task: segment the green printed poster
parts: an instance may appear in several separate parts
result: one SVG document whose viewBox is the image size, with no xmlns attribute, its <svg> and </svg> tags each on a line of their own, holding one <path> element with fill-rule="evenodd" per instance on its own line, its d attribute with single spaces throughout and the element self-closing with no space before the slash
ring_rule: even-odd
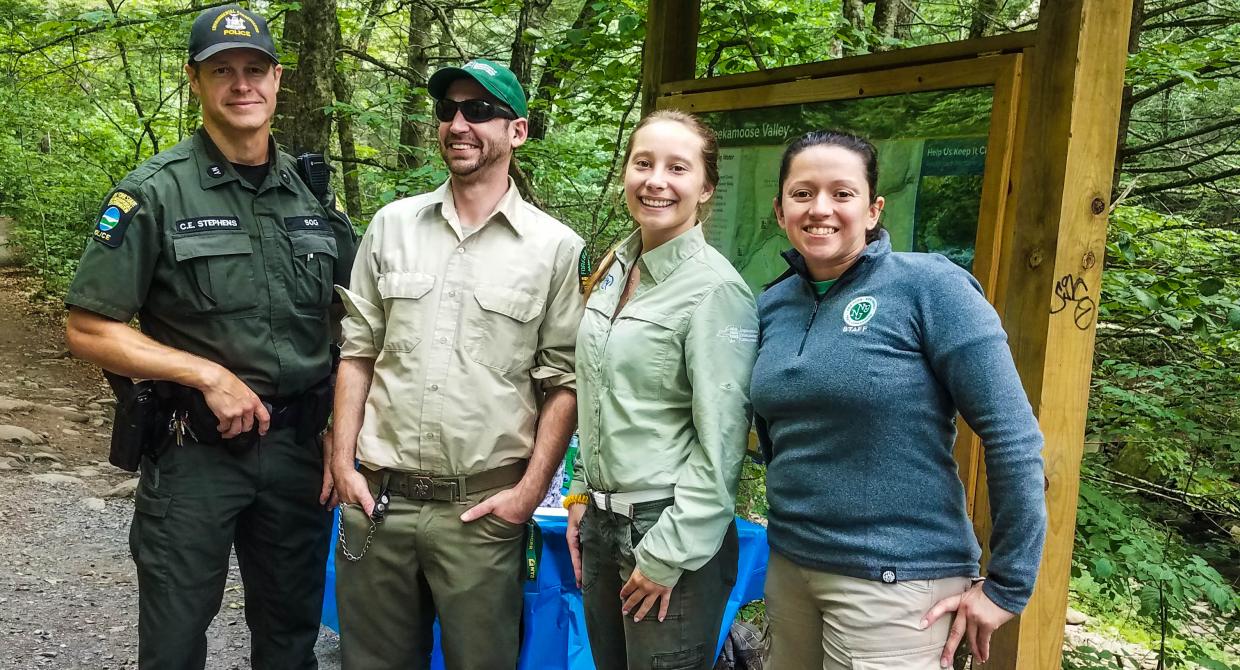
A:
<svg viewBox="0 0 1240 670">
<path fill-rule="evenodd" d="M 876 146 L 879 156 L 879 192 L 886 200 L 882 221 L 897 251 L 934 251 L 969 269 L 972 263 L 985 159 L 992 89 L 977 88 L 705 114 L 704 118 L 715 130 L 720 142 L 720 181 L 705 228 L 707 241 L 732 261 L 750 286 L 757 291 L 788 268 L 778 253 L 790 246 L 774 218 L 773 201 L 778 189 L 779 164 L 786 144 L 809 129 L 839 128 L 867 136 Z"/>
</svg>

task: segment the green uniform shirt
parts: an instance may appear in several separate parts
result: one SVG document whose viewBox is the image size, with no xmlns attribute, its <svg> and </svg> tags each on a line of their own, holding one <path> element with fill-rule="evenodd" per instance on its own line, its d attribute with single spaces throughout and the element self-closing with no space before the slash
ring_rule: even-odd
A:
<svg viewBox="0 0 1240 670">
<path fill-rule="evenodd" d="M 750 411 L 747 395 L 757 345 L 758 327 L 754 298 L 740 276 L 722 255 L 706 244 L 700 227 L 696 227 L 642 255 L 640 232 L 635 232 L 617 250 L 614 264 L 597 285 L 588 302 L 576 342 L 580 454 L 571 493 L 591 490 L 618 492 L 674 487 L 675 501 L 634 549 L 635 561 L 645 576 L 663 585 L 674 585 L 683 571 L 699 569 L 718 551 L 733 515 L 737 484 L 748 437 Z M 615 310 L 634 263 L 642 265 L 638 285 L 618 315 Z"/>
<path fill-rule="evenodd" d="M 261 397 L 297 395 L 330 373 L 328 306 L 332 300 L 334 283 L 347 283 L 355 250 L 355 234 L 346 217 L 334 211 L 329 215 L 297 174 L 294 159 L 270 146 L 276 156 L 264 181 L 256 190 L 241 179 L 202 128 L 190 138 L 148 160 L 123 179 L 107 200 L 69 291 L 65 303 L 124 322 L 139 314 L 142 331 L 157 341 L 219 363 L 235 374 Z"/>
</svg>

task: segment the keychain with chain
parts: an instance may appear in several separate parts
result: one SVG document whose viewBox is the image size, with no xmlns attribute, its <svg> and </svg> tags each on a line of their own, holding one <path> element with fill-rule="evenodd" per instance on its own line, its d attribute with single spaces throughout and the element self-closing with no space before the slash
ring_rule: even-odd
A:
<svg viewBox="0 0 1240 670">
<path fill-rule="evenodd" d="M 382 523 L 390 504 L 390 495 L 385 487 L 378 495 L 372 515 L 368 516 L 369 528 L 360 554 L 354 555 L 348 548 L 345 531 L 343 509 L 338 518 L 338 533 L 341 552 L 348 561 L 355 562 L 364 557 L 372 541 L 378 525 Z M 346 507 L 350 504 L 341 502 L 340 507 Z"/>
</svg>

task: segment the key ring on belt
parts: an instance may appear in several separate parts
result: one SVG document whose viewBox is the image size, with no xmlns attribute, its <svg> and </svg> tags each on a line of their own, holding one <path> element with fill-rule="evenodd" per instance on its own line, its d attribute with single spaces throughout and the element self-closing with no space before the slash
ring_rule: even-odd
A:
<svg viewBox="0 0 1240 670">
<path fill-rule="evenodd" d="M 349 551 L 345 531 L 343 509 L 351 504 L 342 502 L 338 505 L 342 508 L 338 516 L 338 539 L 341 552 L 348 561 L 355 562 L 364 557 L 372 541 L 378 526 L 383 520 L 390 501 L 388 490 L 389 475 L 385 475 L 376 501 L 375 516 L 366 515 L 369 524 L 369 528 L 362 548 L 360 553 L 355 555 Z M 364 507 L 357 505 L 364 513 Z"/>
</svg>

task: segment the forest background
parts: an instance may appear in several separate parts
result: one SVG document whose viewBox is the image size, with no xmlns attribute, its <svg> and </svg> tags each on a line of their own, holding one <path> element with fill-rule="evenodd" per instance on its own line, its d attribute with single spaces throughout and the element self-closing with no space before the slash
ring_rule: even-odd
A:
<svg viewBox="0 0 1240 670">
<path fill-rule="evenodd" d="M 1240 668 L 1240 271 L 1240 0 L 1135 0 L 1117 155 L 1097 157 L 1115 163 L 1115 180 L 1095 356 L 1071 586 L 1073 606 L 1093 616 L 1089 626 L 1148 649 L 1156 667 Z M 387 201 L 432 189 L 447 177 L 437 150 L 425 79 L 439 65 L 481 56 L 509 64 L 531 94 L 530 141 L 520 150 L 515 179 L 526 197 L 579 231 L 597 258 L 630 226 L 618 190 L 622 140 L 640 114 L 641 52 L 646 32 L 643 0 L 305 0 L 247 3 L 271 19 L 286 69 L 276 136 L 288 148 L 326 151 L 336 165 L 335 189 L 359 228 Z M 0 215 L 13 219 L 12 246 L 41 281 L 45 300 L 62 297 L 105 194 L 134 166 L 194 131 L 199 113 L 182 74 L 189 24 L 201 9 L 221 3 L 198 0 L 0 0 Z M 1037 26 L 1038 8 L 1034 0 L 702 0 L 698 77 L 737 73 L 1029 29 Z M 1065 668 L 1141 667 L 1131 653 L 1080 645 L 1066 649 Z M 750 465 L 743 488 L 742 509 L 755 517 L 765 512 L 761 469 Z M 939 109 L 946 119 L 980 110 Z"/>
</svg>

